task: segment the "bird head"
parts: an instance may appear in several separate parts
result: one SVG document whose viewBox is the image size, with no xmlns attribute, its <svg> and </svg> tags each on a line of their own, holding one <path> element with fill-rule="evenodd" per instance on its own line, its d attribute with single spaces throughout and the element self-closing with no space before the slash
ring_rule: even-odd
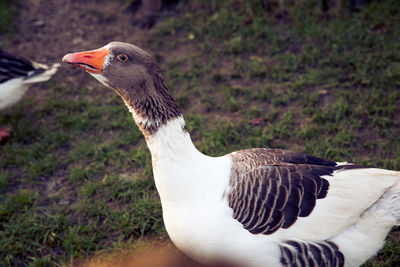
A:
<svg viewBox="0 0 400 267">
<path fill-rule="evenodd" d="M 83 69 L 94 77 L 106 86 L 114 90 L 121 96 L 134 94 L 136 98 L 143 94 L 143 90 L 147 90 L 146 94 L 154 94 L 152 91 L 157 90 L 159 86 L 154 83 L 163 77 L 159 67 L 150 55 L 142 49 L 134 45 L 121 42 L 112 42 L 99 49 L 68 54 L 63 57 L 62 61 L 76 66 Z"/>
<path fill-rule="evenodd" d="M 168 120 L 177 117 L 181 115 L 180 109 L 170 93 L 166 85 L 161 71 L 158 65 L 155 61 L 147 52 L 136 46 L 131 44 L 120 42 L 111 42 L 103 47 L 95 50 L 67 54 L 63 57 L 62 61 L 76 66 L 83 69 L 94 77 L 106 86 L 114 90 L 123 100 L 133 114 L 135 120 L 141 129 L 150 132 L 154 132 L 157 127 Z"/>
</svg>

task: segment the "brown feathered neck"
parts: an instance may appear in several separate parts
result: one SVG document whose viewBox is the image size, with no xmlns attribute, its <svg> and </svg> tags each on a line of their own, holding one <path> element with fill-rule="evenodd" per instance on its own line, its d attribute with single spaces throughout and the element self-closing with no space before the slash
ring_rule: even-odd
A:
<svg viewBox="0 0 400 267">
<path fill-rule="evenodd" d="M 155 68 L 143 81 L 135 85 L 135 90 L 116 90 L 117 92 L 122 98 L 132 114 L 135 121 L 141 131 L 146 138 L 156 133 L 159 128 L 171 120 L 182 116 L 181 111 L 175 99 L 171 94 L 169 89 L 166 85 L 164 78 L 159 68 Z M 141 95 L 138 97 L 138 92 Z"/>
</svg>

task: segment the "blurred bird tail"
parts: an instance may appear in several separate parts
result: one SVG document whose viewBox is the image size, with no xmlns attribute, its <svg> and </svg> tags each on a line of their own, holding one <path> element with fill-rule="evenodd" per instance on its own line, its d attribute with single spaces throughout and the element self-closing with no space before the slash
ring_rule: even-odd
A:
<svg viewBox="0 0 400 267">
<path fill-rule="evenodd" d="M 58 68 L 61 65 L 58 63 L 54 63 L 50 68 L 42 64 L 39 65 L 41 65 L 39 69 L 33 71 L 25 78 L 23 82 L 24 84 L 28 84 L 42 82 L 48 81 L 56 72 Z M 35 63 L 38 64 L 40 63 Z"/>
</svg>

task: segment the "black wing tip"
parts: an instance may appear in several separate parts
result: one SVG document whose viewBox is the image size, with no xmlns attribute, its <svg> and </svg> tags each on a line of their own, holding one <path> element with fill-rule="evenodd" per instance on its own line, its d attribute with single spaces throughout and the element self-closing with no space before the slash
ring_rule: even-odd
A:
<svg viewBox="0 0 400 267">
<path fill-rule="evenodd" d="M 287 150 L 282 150 L 283 163 L 284 162 L 294 164 L 302 164 L 317 165 L 333 167 L 337 165 L 337 163 L 332 161 L 326 160 L 322 158 L 310 155 L 305 153 L 299 152 L 295 152 Z"/>
<path fill-rule="evenodd" d="M 317 157 L 309 155 L 306 155 L 306 164 L 317 165 L 329 166 L 333 167 L 337 165 L 337 163 L 332 161 L 330 161 Z"/>
<path fill-rule="evenodd" d="M 334 167 L 334 171 L 343 170 L 360 169 L 366 169 L 373 168 L 369 166 L 365 166 L 354 164 L 345 164 L 343 165 L 337 165 Z"/>
</svg>

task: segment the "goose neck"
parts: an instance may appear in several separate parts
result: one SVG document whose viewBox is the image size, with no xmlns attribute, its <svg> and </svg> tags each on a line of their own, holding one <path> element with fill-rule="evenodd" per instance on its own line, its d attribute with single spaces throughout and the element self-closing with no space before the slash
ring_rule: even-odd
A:
<svg viewBox="0 0 400 267">
<path fill-rule="evenodd" d="M 153 162 L 157 162 L 161 159 L 164 159 L 172 161 L 176 161 L 179 159 L 185 160 L 199 153 L 195 147 L 186 128 L 184 120 L 182 116 L 175 118 L 168 121 L 164 124 L 159 127 L 156 132 L 146 137 L 146 141 L 152 155 Z"/>
</svg>

